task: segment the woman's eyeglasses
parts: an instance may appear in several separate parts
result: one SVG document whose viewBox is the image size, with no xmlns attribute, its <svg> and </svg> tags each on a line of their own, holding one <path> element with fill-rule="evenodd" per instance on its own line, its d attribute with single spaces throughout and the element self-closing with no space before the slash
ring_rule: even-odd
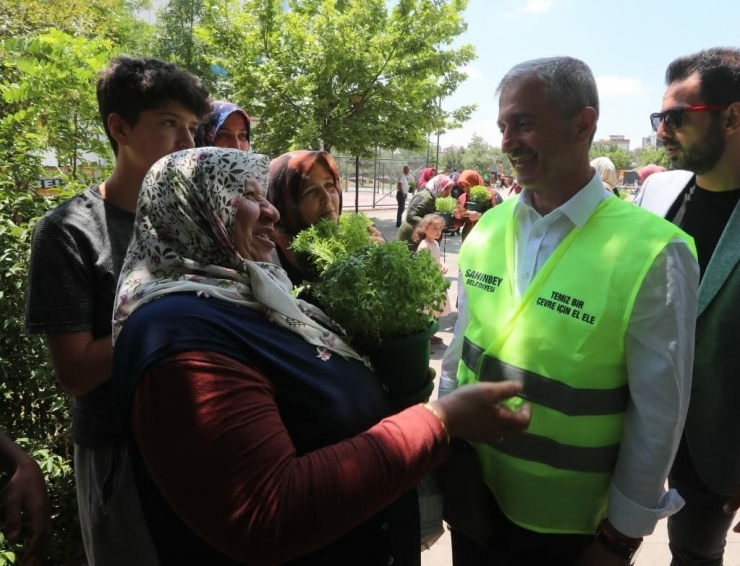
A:
<svg viewBox="0 0 740 566">
<path fill-rule="evenodd" d="M 695 106 L 672 108 L 659 113 L 654 113 L 650 115 L 651 127 L 656 132 L 662 121 L 668 129 L 675 130 L 681 127 L 686 112 L 711 112 L 727 109 L 731 104 Z"/>
</svg>

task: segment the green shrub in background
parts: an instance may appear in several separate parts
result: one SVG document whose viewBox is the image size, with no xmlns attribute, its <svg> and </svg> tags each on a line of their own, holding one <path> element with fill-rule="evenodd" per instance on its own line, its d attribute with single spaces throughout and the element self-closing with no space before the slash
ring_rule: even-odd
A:
<svg viewBox="0 0 740 566">
<path fill-rule="evenodd" d="M 47 351 L 42 336 L 24 336 L 23 330 L 28 262 L 33 225 L 38 218 L 62 200 L 70 197 L 81 186 L 73 184 L 54 199 L 33 197 L 33 193 L 15 190 L 0 183 L 0 362 L 5 370 L 0 385 L 0 426 L 38 462 L 46 478 L 52 512 L 53 534 L 47 550 L 45 563 L 56 566 L 78 566 L 86 563 L 78 522 L 74 480 L 71 464 L 73 449 L 71 434 L 71 399 L 60 387 L 53 376 Z M 3 538 L 0 544 L 0 566 L 17 563 L 16 554 L 20 554 L 18 544 L 10 543 Z"/>
</svg>

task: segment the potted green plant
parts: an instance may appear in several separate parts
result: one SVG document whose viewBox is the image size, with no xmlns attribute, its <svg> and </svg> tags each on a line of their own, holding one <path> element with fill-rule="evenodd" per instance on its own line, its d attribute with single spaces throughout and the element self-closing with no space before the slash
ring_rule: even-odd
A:
<svg viewBox="0 0 740 566">
<path fill-rule="evenodd" d="M 466 200 L 466 210 L 481 212 L 484 212 L 490 205 L 492 197 L 490 191 L 485 187 L 477 185 L 470 188 L 470 190 Z"/>
<path fill-rule="evenodd" d="M 448 227 L 452 225 L 453 217 L 453 212 L 457 205 L 457 200 L 450 196 L 446 197 L 440 197 L 435 199 L 435 207 L 437 214 L 438 214 L 445 219 L 445 226 Z"/>
<path fill-rule="evenodd" d="M 366 231 L 363 242 L 353 239 L 350 245 L 344 243 L 346 233 L 357 234 L 369 224 L 369 219 L 363 220 L 363 215 L 343 215 L 336 226 L 327 220 L 298 234 L 291 248 L 315 266 L 318 276 L 308 284 L 311 295 L 325 312 L 345 330 L 353 345 L 368 356 L 382 381 L 394 407 L 398 409 L 427 399 L 434 386 L 428 374 L 430 351 L 429 341 L 438 328 L 433 312 L 443 309 L 449 285 L 431 254 L 409 252 L 405 242 L 395 241 L 380 245 L 368 241 Z"/>
<path fill-rule="evenodd" d="M 315 280 L 319 274 L 335 261 L 369 245 L 368 234 L 368 227 L 372 226 L 372 220 L 363 214 L 353 213 L 341 215 L 337 223 L 327 220 L 323 220 L 305 229 L 295 236 L 290 247 L 302 262 L 310 274 L 309 279 Z"/>
</svg>

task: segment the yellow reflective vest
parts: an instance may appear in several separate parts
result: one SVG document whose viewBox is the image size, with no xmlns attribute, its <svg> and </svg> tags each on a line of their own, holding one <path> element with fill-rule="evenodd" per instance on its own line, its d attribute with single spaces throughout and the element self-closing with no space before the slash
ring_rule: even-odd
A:
<svg viewBox="0 0 740 566">
<path fill-rule="evenodd" d="M 460 384 L 511 379 L 524 382 L 523 396 L 532 407 L 532 421 L 526 433 L 495 446 L 476 445 L 487 483 L 507 517 L 524 528 L 540 532 L 593 534 L 605 513 L 610 482 L 618 453 L 629 394 L 624 339 L 636 296 L 653 261 L 670 241 L 681 237 L 693 248 L 693 240 L 671 223 L 615 197 L 602 201 L 584 226 L 572 230 L 538 272 L 521 298 L 515 298 L 515 276 L 513 198 L 485 213 L 462 247 L 458 261 L 471 315 L 457 377 Z"/>
</svg>

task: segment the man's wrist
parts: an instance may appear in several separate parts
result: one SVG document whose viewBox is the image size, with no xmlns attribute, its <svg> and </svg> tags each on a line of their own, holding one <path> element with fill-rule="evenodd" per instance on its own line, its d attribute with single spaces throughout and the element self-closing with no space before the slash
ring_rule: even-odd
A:
<svg viewBox="0 0 740 566">
<path fill-rule="evenodd" d="M 632 564 L 635 556 L 643 541 L 643 537 L 637 538 L 628 537 L 616 530 L 606 518 L 601 523 L 596 535 L 596 540 L 607 550 L 611 553 L 624 560 L 626 564 Z"/>
</svg>

